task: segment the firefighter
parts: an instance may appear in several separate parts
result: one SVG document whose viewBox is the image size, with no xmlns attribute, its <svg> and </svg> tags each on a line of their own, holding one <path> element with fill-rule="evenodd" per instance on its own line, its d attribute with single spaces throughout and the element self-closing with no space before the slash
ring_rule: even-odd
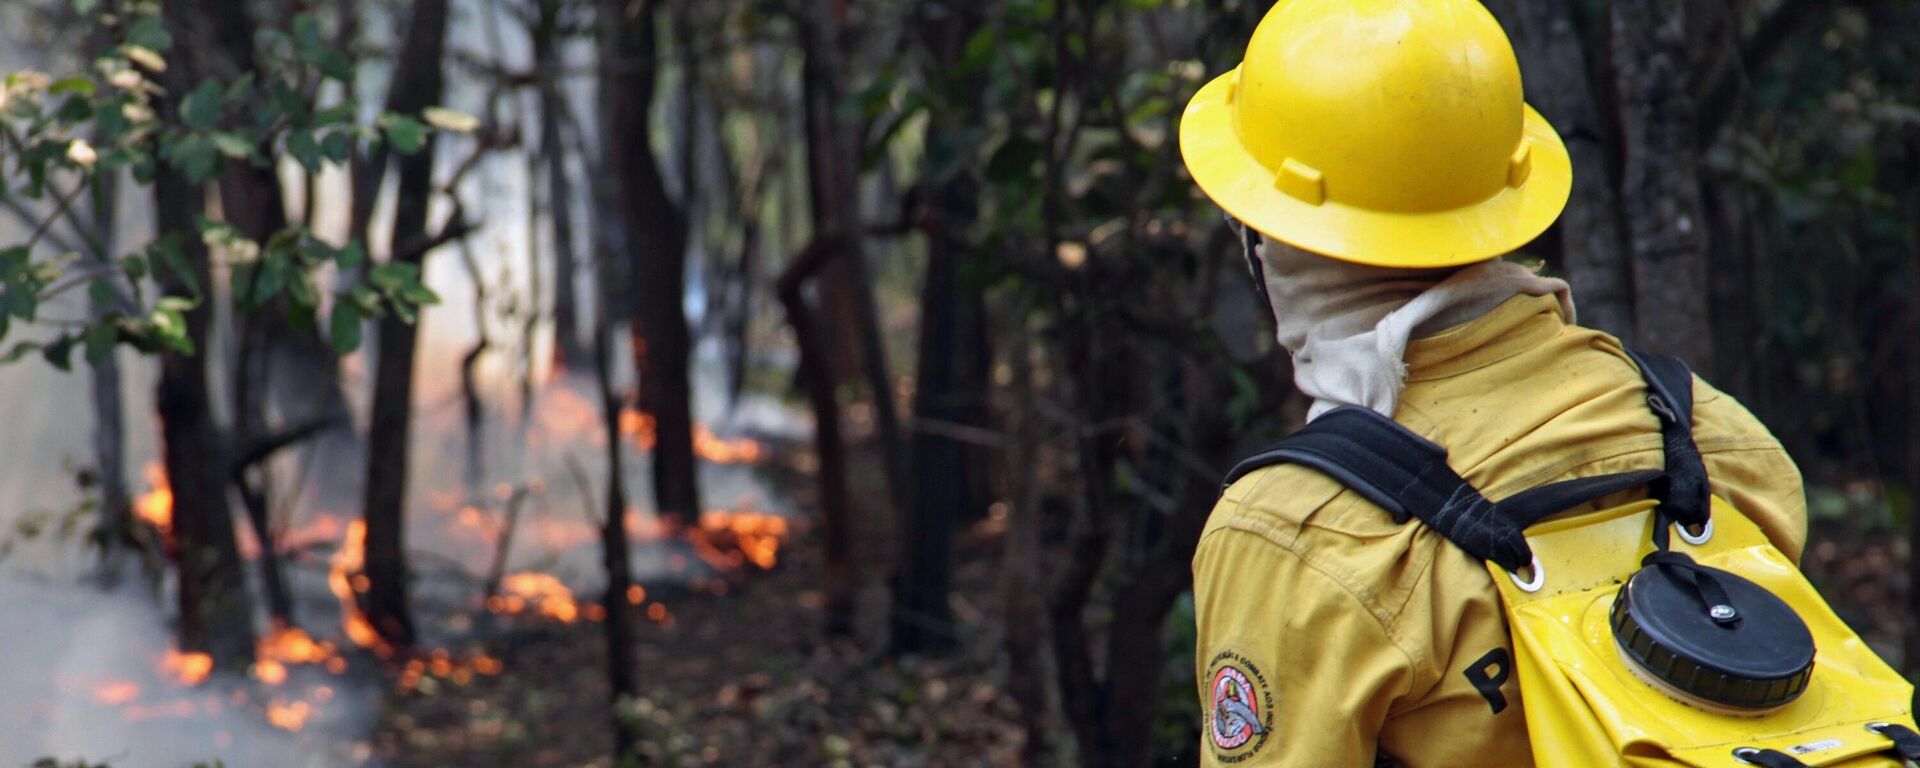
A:
<svg viewBox="0 0 1920 768">
<path fill-rule="evenodd" d="M 1573 171 L 1560 137 L 1523 99 L 1519 68 L 1510 43 L 1491 14 L 1474 0 L 1291 0 L 1275 5 L 1253 35 L 1241 66 L 1203 87 L 1186 111 L 1179 140 L 1195 183 L 1245 231 L 1249 256 L 1295 365 L 1295 384 L 1314 401 L 1310 417 L 1342 404 L 1372 408 L 1448 449 L 1450 466 L 1493 499 L 1556 480 L 1662 467 L 1662 442 L 1641 376 L 1612 335 L 1577 326 L 1570 287 L 1503 258 L 1547 230 L 1566 205 Z M 1314 470 L 1285 464 L 1256 472 L 1230 486 L 1210 518 L 1194 561 L 1198 677 L 1206 765 L 1361 767 L 1388 760 L 1409 768 L 1534 765 L 1501 604 L 1486 568 L 1418 522 L 1404 523 Z M 1805 506 L 1798 470 L 1769 432 L 1736 400 L 1696 381 L 1694 431 L 1715 494 L 1735 503 L 1789 557 L 1798 560 L 1805 538 Z M 1602 501 L 1612 505 L 1646 495 L 1639 489 Z"/>
</svg>

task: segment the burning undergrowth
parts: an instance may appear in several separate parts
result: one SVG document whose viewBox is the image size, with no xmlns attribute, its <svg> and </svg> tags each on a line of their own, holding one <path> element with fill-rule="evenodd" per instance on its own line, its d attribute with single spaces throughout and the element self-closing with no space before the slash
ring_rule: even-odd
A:
<svg viewBox="0 0 1920 768">
<path fill-rule="evenodd" d="M 269 623 L 244 680 L 222 679 L 209 656 L 166 647 L 147 660 L 145 675 L 102 678 L 85 683 L 86 700 L 128 722 L 241 716 L 256 726 L 294 734 L 314 732 L 314 741 L 355 744 L 328 729 L 362 710 L 383 690 L 413 696 L 503 673 L 518 635 L 550 626 L 607 620 L 600 592 L 599 522 L 590 516 L 592 482 L 556 482 L 543 475 L 477 492 L 455 481 L 448 452 L 434 453 L 431 435 L 417 475 L 431 483 L 409 510 L 409 548 L 417 548 L 413 597 L 422 642 L 413 649 L 394 648 L 377 633 L 360 606 L 370 584 L 363 573 L 366 529 L 356 515 L 317 511 L 277 531 L 272 544 L 284 557 L 301 624 Z M 787 516 L 769 508 L 753 471 L 768 455 L 760 440 L 722 436 L 702 423 L 693 437 L 707 487 L 732 491 L 730 503 L 682 526 L 665 526 L 643 509 L 630 510 L 627 523 L 637 583 L 623 596 L 640 620 L 671 628 L 678 619 L 667 601 L 698 593 L 725 594 L 754 572 L 776 568 L 792 530 Z M 542 388 L 520 443 L 533 458 L 518 468 L 538 467 L 559 478 L 605 451 L 598 409 L 564 380 Z M 146 490 L 135 502 L 136 516 L 167 541 L 173 518 L 173 496 L 164 469 L 156 461 L 144 468 Z M 629 407 L 618 416 L 619 433 L 636 462 L 643 462 L 655 441 L 653 419 Z M 256 567 L 262 543 L 242 528 L 242 552 Z M 350 764 L 365 759 L 350 749 L 329 759 Z M 230 738 L 212 741 L 213 754 L 226 754 Z M 448 434 L 437 425 L 427 416 L 428 435 Z M 628 476 L 645 478 L 643 463 Z"/>
</svg>

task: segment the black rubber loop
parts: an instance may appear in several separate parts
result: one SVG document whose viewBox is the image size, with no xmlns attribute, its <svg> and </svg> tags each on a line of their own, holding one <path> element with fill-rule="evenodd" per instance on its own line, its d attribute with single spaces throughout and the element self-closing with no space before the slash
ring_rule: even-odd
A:
<svg viewBox="0 0 1920 768">
<path fill-rule="evenodd" d="M 1750 764 L 1767 768 L 1807 768 L 1806 764 L 1791 756 L 1771 749 L 1743 748 L 1734 749 L 1733 755 L 1738 759 Z"/>
<path fill-rule="evenodd" d="M 1890 739 L 1894 745 L 1894 751 L 1904 759 L 1911 762 L 1920 762 L 1920 734 L 1903 725 L 1892 723 L 1874 723 L 1867 726 L 1870 731 Z"/>
<path fill-rule="evenodd" d="M 1694 594 L 1700 602 L 1702 611 L 1717 624 L 1724 626 L 1733 626 L 1740 623 L 1741 617 L 1726 590 L 1710 569 L 1700 565 L 1683 552 L 1657 551 L 1646 556 L 1642 562 L 1643 567 L 1661 567 L 1677 575 L 1692 587 Z"/>
</svg>

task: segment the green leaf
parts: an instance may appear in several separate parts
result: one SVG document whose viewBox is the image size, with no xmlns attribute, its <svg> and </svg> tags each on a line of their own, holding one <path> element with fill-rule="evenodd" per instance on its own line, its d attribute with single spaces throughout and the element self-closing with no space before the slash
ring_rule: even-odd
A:
<svg viewBox="0 0 1920 768">
<path fill-rule="evenodd" d="M 396 292 L 409 283 L 417 283 L 420 271 L 419 265 L 402 262 L 388 262 L 374 267 L 369 274 L 369 281 L 383 292 L 390 293 Z"/>
<path fill-rule="evenodd" d="M 364 248 L 357 239 L 349 242 L 335 253 L 335 262 L 341 270 L 351 270 L 357 268 L 366 261 L 366 254 Z"/>
<path fill-rule="evenodd" d="M 92 280 L 89 286 L 89 292 L 90 298 L 94 305 L 102 307 L 113 307 L 119 303 L 119 294 L 116 288 L 110 281 L 103 279 Z"/>
<path fill-rule="evenodd" d="M 311 173 L 317 173 L 322 170 L 324 163 L 321 146 L 316 142 L 312 133 L 304 130 L 294 130 L 289 133 L 286 141 L 287 151 Z"/>
<path fill-rule="evenodd" d="M 255 77 L 253 71 L 246 71 L 225 87 L 224 98 L 227 104 L 245 103 L 251 96 Z"/>
<path fill-rule="evenodd" d="M 361 341 L 361 325 L 362 317 L 359 308 L 352 302 L 342 301 L 335 304 L 329 323 L 333 347 L 338 354 L 345 355 L 359 348 Z"/>
<path fill-rule="evenodd" d="M 399 292 L 399 297 L 406 302 L 416 305 L 425 306 L 437 305 L 440 301 L 440 297 L 432 290 L 417 282 L 402 287 Z"/>
<path fill-rule="evenodd" d="M 315 112 L 312 117 L 312 127 L 324 127 L 348 122 L 353 119 L 357 111 L 357 104 L 350 100 L 349 101 Z"/>
<path fill-rule="evenodd" d="M 62 336 L 53 342 L 42 348 L 41 353 L 45 360 L 61 371 L 71 371 L 71 353 L 76 340 L 71 336 Z"/>
<path fill-rule="evenodd" d="M 168 164 L 187 176 L 190 181 L 196 184 L 204 182 L 213 177 L 220 168 L 222 157 L 213 144 L 204 134 L 194 133 L 185 136 L 162 148 Z"/>
<path fill-rule="evenodd" d="M 11 347 L 5 355 L 0 357 L 0 365 L 16 362 L 28 355 L 40 350 L 42 346 L 34 342 L 20 342 Z"/>
<path fill-rule="evenodd" d="M 8 290 L 9 300 L 7 310 L 12 316 L 28 322 L 34 322 L 39 302 L 39 295 L 30 287 L 16 286 Z"/>
<path fill-rule="evenodd" d="M 382 116 L 380 122 L 386 133 L 388 140 L 396 151 L 404 155 L 416 154 L 425 144 L 428 136 L 428 129 L 426 125 L 410 117 L 392 113 L 388 113 Z"/>
<path fill-rule="evenodd" d="M 72 94 L 78 94 L 84 96 L 91 96 L 95 93 L 96 85 L 92 80 L 84 77 L 68 77 L 55 82 L 49 87 L 48 92 L 53 95 Z"/>
<path fill-rule="evenodd" d="M 222 113 L 225 102 L 224 90 L 218 81 L 208 77 L 188 94 L 181 103 L 180 114 L 183 121 L 189 128 L 200 131 L 211 130 L 217 124 Z"/>
<path fill-rule="evenodd" d="M 321 26 L 319 21 L 313 13 L 302 13 L 295 16 L 291 24 L 291 29 L 295 45 L 303 49 L 313 49 L 323 46 Z"/>
<path fill-rule="evenodd" d="M 138 46 L 154 52 L 164 52 L 170 49 L 173 41 L 160 17 L 149 15 L 143 15 L 135 18 L 133 22 L 128 25 L 126 42 L 131 45 Z"/>
<path fill-rule="evenodd" d="M 98 364 L 110 356 L 118 340 L 118 330 L 112 323 L 101 323 L 88 327 L 84 335 L 85 355 L 90 364 Z"/>
<path fill-rule="evenodd" d="M 246 137 L 237 133 L 221 131 L 210 134 L 210 141 L 221 154 L 233 159 L 251 159 L 257 157 L 257 151 L 252 141 Z"/>
<path fill-rule="evenodd" d="M 338 164 L 345 164 L 350 160 L 352 148 L 352 138 L 348 131 L 335 131 L 326 135 L 321 144 L 321 150 L 326 159 Z"/>
<path fill-rule="evenodd" d="M 320 51 L 314 64 L 319 71 L 326 77 L 345 83 L 351 83 L 355 77 L 355 70 L 351 60 L 337 50 L 331 48 L 327 48 Z"/>
</svg>

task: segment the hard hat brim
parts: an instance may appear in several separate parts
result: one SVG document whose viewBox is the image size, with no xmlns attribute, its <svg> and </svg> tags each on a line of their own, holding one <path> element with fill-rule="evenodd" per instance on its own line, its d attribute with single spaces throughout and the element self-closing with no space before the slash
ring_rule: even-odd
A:
<svg viewBox="0 0 1920 768">
<path fill-rule="evenodd" d="M 1238 139 L 1230 97 L 1237 71 L 1227 73 L 1204 86 L 1187 106 L 1180 129 L 1181 152 L 1193 180 L 1215 203 L 1235 218 L 1270 238 L 1335 259 L 1379 267 L 1420 269 L 1467 265 L 1509 254 L 1535 239 L 1558 219 L 1569 198 L 1572 176 L 1571 162 L 1561 137 L 1531 105 L 1525 107 L 1525 135 L 1532 140 L 1532 170 L 1523 185 L 1505 188 L 1488 199 L 1458 209 L 1430 212 L 1381 211 L 1345 205 L 1331 199 L 1317 205 L 1285 193 L 1275 184 L 1275 173 L 1252 155 Z"/>
</svg>

